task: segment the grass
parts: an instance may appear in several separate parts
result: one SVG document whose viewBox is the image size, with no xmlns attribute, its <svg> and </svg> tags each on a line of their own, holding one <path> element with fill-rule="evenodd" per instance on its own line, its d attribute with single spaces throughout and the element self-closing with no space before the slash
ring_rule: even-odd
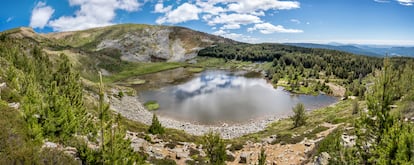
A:
<svg viewBox="0 0 414 165">
<path fill-rule="evenodd" d="M 169 62 L 159 62 L 157 63 L 129 63 L 125 65 L 121 66 L 120 72 L 112 75 L 103 77 L 103 81 L 106 83 L 111 83 L 126 79 L 130 77 L 142 75 L 147 74 L 154 73 L 167 70 L 174 69 L 176 68 L 185 66 L 185 63 Z"/>
<path fill-rule="evenodd" d="M 144 106 L 150 111 L 156 110 L 159 109 L 160 106 L 159 105 L 156 101 L 149 101 L 145 103 L 144 102 Z"/>
<path fill-rule="evenodd" d="M 194 73 L 199 73 L 205 70 L 204 68 L 200 67 L 192 67 L 187 69 L 189 70 L 187 71 Z"/>
<path fill-rule="evenodd" d="M 293 122 L 288 118 L 282 119 L 273 123 L 269 124 L 265 130 L 255 133 L 246 135 L 241 137 L 230 140 L 230 143 L 242 143 L 248 140 L 258 142 L 260 139 L 268 137 L 272 135 L 279 135 L 276 142 L 295 143 L 302 141 L 305 137 L 310 138 L 315 138 L 316 134 L 323 131 L 328 128 L 319 125 L 325 122 L 329 123 L 336 124 L 344 122 L 351 122 L 354 117 L 352 114 L 352 101 L 350 100 L 339 101 L 335 106 L 330 106 L 313 111 L 307 114 L 308 118 L 305 125 L 297 128 L 293 128 Z M 365 105 L 364 102 L 360 102 L 360 106 L 362 109 Z"/>
</svg>

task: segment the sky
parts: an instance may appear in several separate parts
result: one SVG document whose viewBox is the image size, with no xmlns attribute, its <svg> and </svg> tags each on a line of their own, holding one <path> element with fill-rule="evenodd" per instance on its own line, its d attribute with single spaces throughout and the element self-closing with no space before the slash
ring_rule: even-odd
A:
<svg viewBox="0 0 414 165">
<path fill-rule="evenodd" d="M 125 23 L 178 26 L 188 27 L 192 29 L 233 39 L 239 41 L 253 43 L 271 42 L 276 43 L 298 42 L 315 43 L 338 43 L 394 45 L 407 45 L 414 46 L 414 0 L 178 0 L 174 1 L 170 0 L 3 0 L 0 9 L 0 31 L 23 26 L 33 28 L 36 32 L 44 33 L 79 30 Z"/>
</svg>

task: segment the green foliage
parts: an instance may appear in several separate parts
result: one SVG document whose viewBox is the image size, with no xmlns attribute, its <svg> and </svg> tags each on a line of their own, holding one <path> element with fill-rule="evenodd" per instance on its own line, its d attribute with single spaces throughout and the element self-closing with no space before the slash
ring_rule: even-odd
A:
<svg viewBox="0 0 414 165">
<path fill-rule="evenodd" d="M 302 126 L 305 124 L 306 124 L 306 118 L 307 120 L 305 109 L 303 104 L 302 103 L 298 103 L 293 109 L 294 114 L 295 115 L 291 116 L 291 120 L 293 121 L 294 128 Z"/>
<path fill-rule="evenodd" d="M 226 151 L 225 144 L 218 133 L 214 133 L 211 131 L 207 133 L 202 137 L 202 142 L 203 146 L 206 151 L 207 156 L 209 159 L 209 163 L 215 165 L 221 165 L 225 164 L 226 156 Z"/>
<path fill-rule="evenodd" d="M 352 114 L 358 114 L 359 112 L 359 104 L 357 99 L 355 99 L 354 101 L 353 99 L 352 106 Z"/>
<path fill-rule="evenodd" d="M 265 149 L 263 148 L 261 148 L 261 151 L 259 155 L 258 156 L 258 165 L 265 165 L 266 163 L 266 156 L 267 158 L 265 151 Z"/>
<path fill-rule="evenodd" d="M 144 103 L 144 105 L 146 108 L 147 109 L 150 111 L 151 111 L 159 109 L 160 106 L 159 105 L 156 101 L 146 101 L 148 102 Z"/>
<path fill-rule="evenodd" d="M 148 131 L 149 133 L 154 134 L 163 134 L 165 132 L 164 128 L 159 121 L 156 115 L 154 114 L 153 113 L 152 123 L 149 128 Z"/>
</svg>

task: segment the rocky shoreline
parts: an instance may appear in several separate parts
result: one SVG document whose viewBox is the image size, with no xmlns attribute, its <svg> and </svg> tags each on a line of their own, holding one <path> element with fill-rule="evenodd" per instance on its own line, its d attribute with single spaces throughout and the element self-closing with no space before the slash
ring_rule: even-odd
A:
<svg viewBox="0 0 414 165">
<path fill-rule="evenodd" d="M 180 121 L 162 116 L 158 116 L 159 120 L 164 127 L 182 130 L 189 134 L 196 135 L 202 135 L 210 131 L 212 131 L 220 133 L 221 137 L 225 139 L 237 138 L 247 134 L 258 132 L 265 129 L 268 124 L 283 118 L 284 117 L 278 116 L 268 116 L 264 118 L 248 121 L 250 122 L 239 124 L 227 124 L 225 123 L 221 125 L 202 125 L 194 123 L 184 121 Z M 125 96 L 121 98 L 110 96 L 109 101 L 111 107 L 114 111 L 131 120 L 137 121 L 149 125 L 151 124 L 153 114 L 146 109 L 137 96 Z"/>
</svg>

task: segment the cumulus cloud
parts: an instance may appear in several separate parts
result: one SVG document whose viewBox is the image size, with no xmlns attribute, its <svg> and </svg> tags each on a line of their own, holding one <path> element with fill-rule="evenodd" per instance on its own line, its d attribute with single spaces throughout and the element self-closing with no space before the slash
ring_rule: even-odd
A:
<svg viewBox="0 0 414 165">
<path fill-rule="evenodd" d="M 240 25 L 238 24 L 227 24 L 223 26 L 222 25 L 221 29 L 239 29 L 240 27 Z"/>
<path fill-rule="evenodd" d="M 45 27 L 55 10 L 51 7 L 46 5 L 46 3 L 39 1 L 41 2 L 38 2 L 32 11 L 32 13 L 30 21 L 30 26 L 34 28 L 41 28 L 41 29 Z M 11 19 L 9 20 L 8 18 L 8 22 L 12 20 Z"/>
<path fill-rule="evenodd" d="M 172 7 L 171 5 L 166 7 L 164 7 L 163 3 L 157 3 L 155 6 L 154 12 L 157 13 L 163 13 L 170 12 L 172 8 Z"/>
<path fill-rule="evenodd" d="M 268 23 L 261 23 L 259 24 L 255 24 L 253 27 L 249 28 L 248 29 L 249 32 L 256 31 L 254 30 L 258 30 L 263 34 L 280 33 L 302 33 L 303 31 L 304 30 L 294 29 L 287 29 L 280 25 L 276 25 L 276 26 L 272 24 Z"/>
<path fill-rule="evenodd" d="M 222 37 L 229 38 L 235 40 L 246 42 L 253 43 L 258 41 L 258 39 L 253 37 L 237 33 L 232 33 L 228 31 L 226 31 L 222 29 L 219 30 L 212 33 L 215 35 L 222 36 Z"/>
<path fill-rule="evenodd" d="M 258 16 L 247 14 L 222 14 L 220 15 L 215 17 L 207 21 L 208 25 L 215 26 L 213 25 L 220 24 L 224 24 L 230 26 L 241 25 L 245 25 L 249 24 L 258 23 L 262 22 L 260 18 Z"/>
<path fill-rule="evenodd" d="M 412 6 L 414 4 L 414 0 L 397 0 L 401 5 L 410 6 Z"/>
<path fill-rule="evenodd" d="M 270 9 L 277 10 L 286 10 L 295 9 L 300 7 L 300 3 L 296 1 L 289 1 L 269 0 L 255 0 L 257 1 L 251 0 L 237 0 L 239 1 L 234 1 L 234 3 L 230 3 L 227 8 L 231 11 L 233 11 L 239 13 L 247 13 L 261 11 L 265 11 Z"/>
<path fill-rule="evenodd" d="M 116 10 L 124 10 L 130 12 L 137 11 L 141 5 L 135 0 L 69 0 L 70 6 L 80 6 L 80 9 L 76 11 L 74 16 L 63 16 L 57 19 L 50 21 L 48 25 L 52 27 L 54 31 L 84 30 L 83 29 L 113 25 L 112 21 L 116 15 Z"/>
<path fill-rule="evenodd" d="M 188 21 L 193 20 L 198 20 L 199 18 L 198 14 L 201 12 L 201 9 L 200 9 L 196 6 L 192 4 L 186 3 L 185 3 L 181 5 L 174 10 L 166 12 L 167 13 L 163 16 L 157 19 L 156 22 L 158 24 L 170 23 L 174 24 Z"/>
</svg>

